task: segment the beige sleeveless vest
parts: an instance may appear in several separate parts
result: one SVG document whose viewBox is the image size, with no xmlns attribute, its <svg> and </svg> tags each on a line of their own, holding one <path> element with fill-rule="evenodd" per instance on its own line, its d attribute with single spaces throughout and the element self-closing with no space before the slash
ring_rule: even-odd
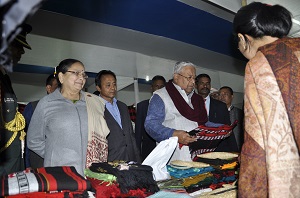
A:
<svg viewBox="0 0 300 198">
<path fill-rule="evenodd" d="M 162 124 L 166 127 L 172 128 L 178 130 L 183 130 L 188 131 L 192 130 L 197 127 L 198 127 L 198 123 L 187 119 L 187 118 L 183 117 L 176 108 L 166 89 L 162 88 L 154 93 L 159 95 L 163 101 L 165 106 L 165 119 L 163 123 Z M 176 160 L 191 161 L 191 157 L 188 146 L 184 146 L 180 149 L 178 144 L 173 155 L 172 156 L 170 161 Z"/>
</svg>

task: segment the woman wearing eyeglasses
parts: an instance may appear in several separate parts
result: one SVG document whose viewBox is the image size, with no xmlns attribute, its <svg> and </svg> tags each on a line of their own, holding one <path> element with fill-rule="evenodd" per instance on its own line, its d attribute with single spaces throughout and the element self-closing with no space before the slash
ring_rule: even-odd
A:
<svg viewBox="0 0 300 198">
<path fill-rule="evenodd" d="M 58 89 L 40 100 L 33 114 L 29 127 L 27 140 L 29 149 L 33 151 L 44 158 L 44 167 L 55 166 L 74 166 L 80 175 L 84 175 L 84 169 L 94 162 L 102 162 L 107 160 L 107 142 L 106 137 L 109 132 L 107 125 L 103 117 L 104 113 L 104 105 L 98 97 L 92 94 L 82 91 L 88 77 L 85 72 L 83 63 L 74 59 L 64 59 L 56 68 L 55 74 L 58 79 Z M 93 141 L 94 145 L 90 145 Z"/>
</svg>

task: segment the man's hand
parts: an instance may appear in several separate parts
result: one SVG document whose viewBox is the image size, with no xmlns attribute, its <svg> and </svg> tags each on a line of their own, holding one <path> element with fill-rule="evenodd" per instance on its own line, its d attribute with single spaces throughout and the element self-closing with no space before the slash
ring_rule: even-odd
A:
<svg viewBox="0 0 300 198">
<path fill-rule="evenodd" d="M 185 144 L 183 145 L 188 145 L 190 143 L 197 141 L 197 138 L 195 137 L 190 136 L 186 131 L 180 130 L 175 130 L 173 134 L 173 137 L 176 136 L 178 137 L 178 143 Z"/>
</svg>

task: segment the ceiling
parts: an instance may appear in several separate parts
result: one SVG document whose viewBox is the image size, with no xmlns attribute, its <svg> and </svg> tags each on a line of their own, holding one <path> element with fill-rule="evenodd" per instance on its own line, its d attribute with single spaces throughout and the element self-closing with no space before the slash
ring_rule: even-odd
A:
<svg viewBox="0 0 300 198">
<path fill-rule="evenodd" d="M 43 5 L 39 11 L 28 21 L 33 26 L 33 30 L 31 34 L 41 36 L 118 49 L 144 54 L 151 57 L 157 57 L 172 60 L 188 60 L 204 68 L 240 75 L 244 75 L 244 67 L 246 60 L 237 50 L 236 45 L 233 41 L 232 30 L 232 21 L 235 13 L 242 5 L 252 1 L 240 0 L 231 0 L 229 1 L 219 0 L 109 0 L 48 0 Z M 22 67 L 22 64 L 29 64 L 25 60 L 21 65 L 15 69 L 16 73 L 11 77 L 21 83 L 23 82 L 36 84 L 36 79 L 33 74 L 30 78 L 23 79 L 21 73 L 36 73 L 36 75 L 49 73 L 49 67 L 53 67 L 58 62 L 50 63 L 46 63 L 42 61 L 34 61 L 30 62 L 31 67 Z M 294 24 L 291 32 L 291 36 L 300 36 L 300 5 L 299 0 L 290 0 L 286 1 L 272 0 L 263 0 L 260 2 L 265 2 L 269 4 L 280 4 L 288 8 L 294 14 Z M 89 69 L 92 76 L 97 70 Z M 50 53 L 53 56 L 57 53 Z M 122 73 L 117 73 L 117 75 L 122 75 Z"/>
</svg>

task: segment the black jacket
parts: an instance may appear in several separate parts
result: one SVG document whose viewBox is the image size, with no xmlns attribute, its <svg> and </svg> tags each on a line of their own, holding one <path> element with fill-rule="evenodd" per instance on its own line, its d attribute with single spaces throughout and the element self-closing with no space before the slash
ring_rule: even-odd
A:
<svg viewBox="0 0 300 198">
<path fill-rule="evenodd" d="M 149 104 L 149 100 L 144 100 L 137 104 L 137 110 L 135 128 L 135 136 L 137 144 L 138 147 L 141 152 L 142 160 L 144 160 L 151 152 L 156 146 L 156 142 L 146 131 L 144 125 L 147 114 Z"/>
<path fill-rule="evenodd" d="M 135 161 L 141 163 L 141 159 L 139 151 L 136 145 L 133 129 L 130 117 L 127 106 L 123 102 L 117 101 L 117 105 L 121 115 L 122 129 L 117 122 L 111 114 L 106 107 L 104 113 L 107 124 L 110 131 L 109 135 L 107 136 L 108 144 L 108 161 L 120 160 L 129 161 Z"/>
<path fill-rule="evenodd" d="M 218 123 L 230 125 L 231 124 L 230 119 L 230 117 L 226 104 L 218 100 L 211 98 L 210 97 L 210 101 L 209 120 L 211 122 Z"/>
<path fill-rule="evenodd" d="M 230 119 L 230 115 L 227 107 L 226 104 L 218 100 L 211 98 L 210 99 L 209 122 L 220 123 L 230 125 L 231 123 Z M 215 151 L 222 152 L 239 152 L 236 140 L 233 131 L 230 136 L 223 140 L 218 146 Z"/>
</svg>

